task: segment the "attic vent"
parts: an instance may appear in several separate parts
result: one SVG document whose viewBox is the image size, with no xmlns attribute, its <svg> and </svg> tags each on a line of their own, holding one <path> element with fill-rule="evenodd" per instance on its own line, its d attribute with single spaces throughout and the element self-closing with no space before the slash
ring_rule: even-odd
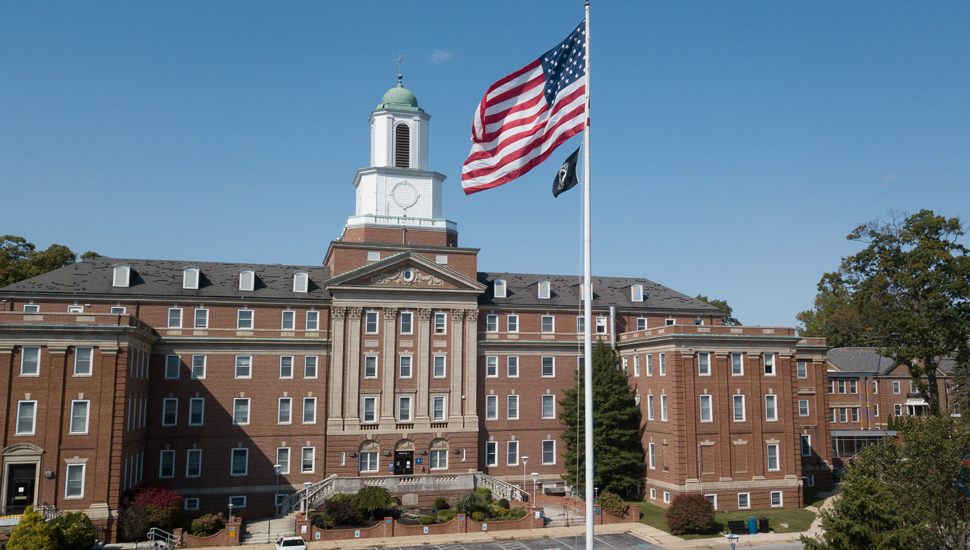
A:
<svg viewBox="0 0 970 550">
<path fill-rule="evenodd" d="M 252 270 L 241 270 L 239 280 L 239 291 L 254 291 L 255 272 Z"/>
<path fill-rule="evenodd" d="M 538 299 L 550 299 L 551 291 L 550 289 L 551 285 L 549 281 L 540 281 L 538 285 Z"/>
<path fill-rule="evenodd" d="M 635 284 L 631 286 L 631 301 L 636 302 L 643 302 L 643 284 Z"/>
<path fill-rule="evenodd" d="M 183 289 L 199 289 L 199 278 L 200 272 L 198 268 L 193 268 L 189 267 L 184 269 L 183 270 Z"/>
<path fill-rule="evenodd" d="M 130 267 L 125 265 L 117 265 L 113 267 L 112 287 L 130 287 Z"/>
<path fill-rule="evenodd" d="M 410 127 L 406 124 L 402 123 L 395 126 L 395 162 L 394 166 L 400 168 L 410 168 Z"/>
<path fill-rule="evenodd" d="M 507 298 L 507 285 L 505 280 L 501 279 L 496 279 L 493 284 L 494 290 L 494 297 L 499 298 Z"/>
<path fill-rule="evenodd" d="M 298 272 L 294 274 L 293 285 L 293 292 L 304 293 L 308 293 L 308 273 L 304 272 Z"/>
</svg>

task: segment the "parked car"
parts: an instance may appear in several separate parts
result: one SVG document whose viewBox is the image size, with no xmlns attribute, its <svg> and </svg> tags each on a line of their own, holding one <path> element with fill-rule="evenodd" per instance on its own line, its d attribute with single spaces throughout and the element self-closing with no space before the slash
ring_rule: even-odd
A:
<svg viewBox="0 0 970 550">
<path fill-rule="evenodd" d="M 307 550 L 307 546 L 304 540 L 299 537 L 283 537 L 278 540 L 276 544 L 276 550 Z"/>
</svg>

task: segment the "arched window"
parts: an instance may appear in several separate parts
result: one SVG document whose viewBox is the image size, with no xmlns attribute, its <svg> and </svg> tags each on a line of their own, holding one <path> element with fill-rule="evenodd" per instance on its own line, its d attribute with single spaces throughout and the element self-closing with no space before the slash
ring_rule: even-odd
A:
<svg viewBox="0 0 970 550">
<path fill-rule="evenodd" d="M 402 123 L 395 126 L 395 167 L 404 168 L 410 168 L 410 127 L 406 124 Z"/>
</svg>

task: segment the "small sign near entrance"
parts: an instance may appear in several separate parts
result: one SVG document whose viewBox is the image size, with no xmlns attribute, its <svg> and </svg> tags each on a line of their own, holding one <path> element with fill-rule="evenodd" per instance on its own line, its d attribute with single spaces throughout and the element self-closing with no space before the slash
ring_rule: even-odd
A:
<svg viewBox="0 0 970 550">
<path fill-rule="evenodd" d="M 421 465 L 422 463 L 422 458 L 418 457 L 415 460 L 415 461 L 417 465 Z"/>
</svg>

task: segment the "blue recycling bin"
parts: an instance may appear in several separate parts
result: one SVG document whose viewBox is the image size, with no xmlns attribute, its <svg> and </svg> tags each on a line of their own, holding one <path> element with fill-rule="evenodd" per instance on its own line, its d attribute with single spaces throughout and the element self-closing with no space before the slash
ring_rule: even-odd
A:
<svg viewBox="0 0 970 550">
<path fill-rule="evenodd" d="M 752 516 L 747 519 L 748 531 L 750 535 L 754 535 L 758 533 L 758 522 L 756 517 Z"/>
</svg>

